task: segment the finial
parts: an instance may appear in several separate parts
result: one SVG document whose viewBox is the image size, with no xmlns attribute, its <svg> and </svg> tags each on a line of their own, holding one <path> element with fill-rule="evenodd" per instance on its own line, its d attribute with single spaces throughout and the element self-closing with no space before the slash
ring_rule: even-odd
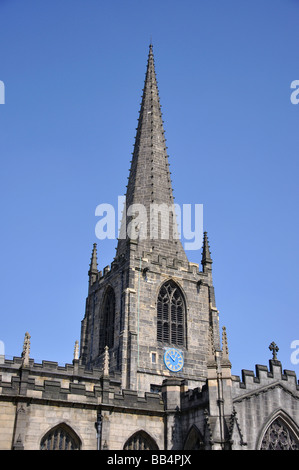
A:
<svg viewBox="0 0 299 470">
<path fill-rule="evenodd" d="M 79 358 L 79 341 L 77 340 L 75 341 L 74 354 L 74 360 L 78 360 Z"/>
<path fill-rule="evenodd" d="M 27 367 L 29 366 L 29 362 L 30 344 L 30 339 L 31 337 L 29 333 L 27 332 L 26 331 L 23 345 L 23 349 L 21 357 L 22 357 L 22 365 L 23 367 Z"/>
<path fill-rule="evenodd" d="M 103 373 L 104 376 L 107 377 L 109 376 L 109 349 L 107 345 L 105 348 L 104 356 Z"/>
<path fill-rule="evenodd" d="M 149 49 L 148 59 L 148 63 L 151 62 L 155 61 L 154 60 L 153 47 L 152 39 L 150 42 Z"/>
<path fill-rule="evenodd" d="M 279 349 L 275 342 L 272 342 L 269 346 L 269 350 L 272 352 L 273 358 L 271 359 L 276 360 L 277 360 L 277 353 L 279 350 Z"/>
<path fill-rule="evenodd" d="M 151 34 L 150 39 L 149 52 L 152 53 L 153 51 L 153 45 L 152 36 Z"/>
</svg>

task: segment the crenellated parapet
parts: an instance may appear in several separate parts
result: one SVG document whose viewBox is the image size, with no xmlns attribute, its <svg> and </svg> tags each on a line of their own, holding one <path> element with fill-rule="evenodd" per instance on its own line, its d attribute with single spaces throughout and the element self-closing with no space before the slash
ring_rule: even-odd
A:
<svg viewBox="0 0 299 470">
<path fill-rule="evenodd" d="M 60 365 L 56 362 L 48 361 L 42 361 L 42 363 L 35 363 L 33 359 L 29 359 L 26 367 L 23 366 L 22 358 L 15 357 L 11 360 L 6 359 L 0 368 L 0 392 L 4 397 L 12 396 L 16 397 L 20 396 L 29 398 L 53 400 L 66 401 L 78 400 L 87 403 L 101 403 L 102 399 L 103 385 L 103 371 L 99 369 L 87 370 L 80 366 L 75 359 L 73 364 Z M 120 390 L 120 381 L 117 374 L 110 377 L 109 382 L 109 386 L 112 392 Z"/>
<path fill-rule="evenodd" d="M 19 400 L 53 403 L 69 406 L 73 403 L 84 407 L 88 406 L 95 407 L 99 405 L 117 410 L 143 411 L 149 413 L 163 413 L 164 408 L 162 399 L 160 394 L 147 392 L 140 396 L 136 391 L 121 389 L 119 377 L 115 374 L 109 374 L 107 364 L 105 370 L 87 370 L 80 366 L 76 369 L 75 365 L 67 364 L 61 367 L 57 362 L 43 361 L 40 365 L 30 358 L 29 365 L 25 370 L 22 366 L 22 358 L 14 357 L 13 360 L 5 360 L 0 369 L 0 396 L 2 400 L 12 399 Z"/>
<path fill-rule="evenodd" d="M 148 414 L 157 414 L 164 415 L 164 404 L 160 394 L 155 393 L 145 392 L 144 395 L 140 396 L 137 391 L 129 390 L 122 390 L 120 394 L 114 393 L 110 400 L 110 404 L 113 408 L 114 411 L 123 410 L 129 410 L 132 412 L 144 413 L 145 412 Z"/>
<path fill-rule="evenodd" d="M 264 365 L 255 365 L 255 373 L 250 370 L 242 370 L 241 378 L 238 376 L 232 376 L 233 382 L 233 392 L 235 399 L 239 396 L 243 398 L 245 390 L 248 393 L 260 391 L 270 386 L 283 386 L 299 398 L 299 386 L 295 371 L 286 370 L 282 370 L 281 362 L 277 360 L 269 360 L 269 368 Z"/>
<path fill-rule="evenodd" d="M 209 278 L 208 273 L 201 271 L 198 263 L 188 262 L 188 265 L 178 258 L 170 256 L 160 254 L 153 252 L 143 252 L 141 258 L 142 272 L 145 277 L 146 270 L 157 268 L 171 270 L 174 274 L 176 271 L 195 275 L 199 286 L 207 286 Z M 115 259 L 111 264 L 106 266 L 101 270 L 93 273 L 93 279 L 90 286 L 97 290 L 103 282 L 105 282 L 121 269 L 125 267 L 126 259 L 123 255 Z M 139 270 L 140 255 L 135 257 L 136 265 L 136 270 Z"/>
<path fill-rule="evenodd" d="M 181 405 L 182 411 L 187 410 L 187 411 L 194 408 L 200 408 L 204 409 L 207 407 L 208 403 L 208 390 L 206 386 L 201 387 L 197 387 L 194 389 L 189 389 L 181 394 Z"/>
<path fill-rule="evenodd" d="M 277 419 L 283 419 L 283 423 L 296 429 L 299 422 L 299 409 L 298 405 L 299 395 L 299 387 L 295 371 L 283 370 L 281 362 L 276 359 L 269 360 L 269 367 L 262 365 L 255 365 L 255 372 L 250 370 L 242 370 L 241 378 L 238 376 L 232 376 L 232 402 L 234 411 L 234 415 L 236 419 L 232 434 L 233 449 L 239 449 L 246 444 L 247 450 L 252 450 L 261 448 L 263 437 L 271 424 Z M 277 349 L 273 349 L 273 356 L 276 356 Z M 247 418 L 250 416 L 255 418 Z"/>
</svg>

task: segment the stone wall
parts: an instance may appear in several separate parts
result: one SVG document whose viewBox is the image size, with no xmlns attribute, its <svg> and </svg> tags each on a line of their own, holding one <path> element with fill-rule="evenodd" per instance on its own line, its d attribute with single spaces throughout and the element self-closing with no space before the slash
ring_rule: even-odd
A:
<svg viewBox="0 0 299 470">
<path fill-rule="evenodd" d="M 266 366 L 256 365 L 256 373 L 246 370 L 242 371 L 242 382 L 239 377 L 233 377 L 233 405 L 235 409 L 238 426 L 235 426 L 233 448 L 251 450 L 260 448 L 261 442 L 266 429 L 274 418 L 281 416 L 290 428 L 294 428 L 294 432 L 299 440 L 298 432 L 295 430 L 299 428 L 299 388 L 295 373 L 287 370 L 282 372 L 281 362 L 271 360 L 269 370 Z M 237 428 L 239 425 L 239 432 Z"/>
<path fill-rule="evenodd" d="M 109 268 L 105 268 L 104 273 L 100 272 L 89 290 L 86 312 L 83 322 L 81 341 L 81 362 L 89 366 L 102 367 L 103 355 L 99 355 L 99 346 L 101 335 L 100 328 L 104 295 L 108 285 L 114 289 L 116 301 L 115 308 L 114 345 L 110 352 L 110 371 L 120 373 L 123 388 L 138 389 L 145 391 L 150 391 L 151 384 L 162 385 L 162 380 L 170 376 L 164 364 L 163 356 L 166 348 L 172 345 L 160 343 L 157 339 L 157 296 L 163 283 L 171 279 L 179 286 L 183 294 L 186 304 L 185 344 L 179 348 L 184 356 L 184 369 L 177 373 L 177 377 L 188 378 L 191 386 L 195 387 L 203 384 L 206 377 L 206 365 L 209 325 L 214 324 L 214 343 L 219 345 L 219 325 L 218 312 L 215 306 L 211 273 L 201 273 L 197 264 L 189 263 L 187 268 L 175 260 L 152 253 L 145 253 L 141 260 L 135 258 L 132 242 L 130 262 L 115 263 Z M 152 353 L 156 353 L 156 362 L 152 362 Z M 211 305 L 214 306 L 211 314 Z"/>
<path fill-rule="evenodd" d="M 163 403 L 159 394 L 147 393 L 140 396 L 137 391 L 121 390 L 119 377 L 105 377 L 99 370 L 87 371 L 75 361 L 73 365 L 68 364 L 63 367 L 54 362 L 45 361 L 41 364 L 35 363 L 31 358 L 28 367 L 23 367 L 21 357 L 13 360 L 6 360 L 0 366 L 0 449 L 5 450 L 16 448 L 27 450 L 38 450 L 42 439 L 46 433 L 56 426 L 62 424 L 68 426 L 77 437 L 82 450 L 96 450 L 98 445 L 96 424 L 102 415 L 102 442 L 110 449 L 122 449 L 125 442 L 135 431 L 144 431 L 156 441 L 159 448 L 163 448 L 164 442 L 164 426 L 163 422 L 164 410 Z"/>
<path fill-rule="evenodd" d="M 1 399 L 0 406 L 0 450 L 11 450 L 13 435 L 14 425 L 16 412 L 16 408 L 15 404 L 9 401 L 2 401 Z"/>
</svg>

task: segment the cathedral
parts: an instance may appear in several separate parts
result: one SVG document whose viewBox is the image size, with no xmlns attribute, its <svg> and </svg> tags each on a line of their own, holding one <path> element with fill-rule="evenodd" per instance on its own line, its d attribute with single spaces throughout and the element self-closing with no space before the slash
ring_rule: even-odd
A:
<svg viewBox="0 0 299 470">
<path fill-rule="evenodd" d="M 177 232 L 171 180 L 157 85 L 153 49 L 150 44 L 145 79 L 120 231 L 115 258 L 102 270 L 98 270 L 97 245 L 93 246 L 88 274 L 88 291 L 84 316 L 82 320 L 80 342 L 75 342 L 73 363 L 60 366 L 57 362 L 43 361 L 37 364 L 30 356 L 30 333 L 25 334 L 22 354 L 10 360 L 0 355 L 0 450 L 42 450 L 173 451 L 180 452 L 202 450 L 299 450 L 299 388 L 295 372 L 282 369 L 276 344 L 271 343 L 269 365 L 256 365 L 255 371 L 243 370 L 241 377 L 232 375 L 226 328 L 219 327 L 219 313 L 215 300 L 211 252 L 207 232 L 203 233 L 201 266 L 189 261 Z M 132 208 L 144 211 L 142 220 Z M 165 237 L 164 225 L 170 229 Z"/>
</svg>

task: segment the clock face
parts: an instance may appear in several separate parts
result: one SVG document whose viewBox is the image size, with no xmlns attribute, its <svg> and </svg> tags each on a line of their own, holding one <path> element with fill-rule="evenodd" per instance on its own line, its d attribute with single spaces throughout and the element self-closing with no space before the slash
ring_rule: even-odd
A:
<svg viewBox="0 0 299 470">
<path fill-rule="evenodd" d="M 173 348 L 172 348 L 165 350 L 164 357 L 164 362 L 167 368 L 171 371 L 176 372 L 180 371 L 183 367 L 184 361 L 183 356 L 181 352 Z"/>
</svg>

